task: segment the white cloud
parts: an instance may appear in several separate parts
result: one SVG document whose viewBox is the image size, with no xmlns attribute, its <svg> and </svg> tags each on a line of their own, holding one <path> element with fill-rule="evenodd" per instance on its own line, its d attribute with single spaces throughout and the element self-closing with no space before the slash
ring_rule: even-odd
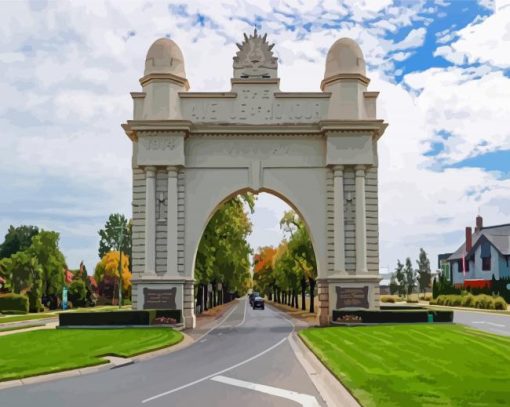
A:
<svg viewBox="0 0 510 407">
<path fill-rule="evenodd" d="M 97 232 L 111 212 L 130 213 L 130 144 L 119 125 L 131 116 L 130 91 L 138 91 L 147 49 L 156 38 L 170 34 L 184 52 L 187 74 L 193 91 L 229 90 L 233 56 L 242 33 L 251 31 L 255 15 L 272 42 L 281 61 L 279 69 L 283 90 L 318 90 L 324 71 L 324 57 L 330 45 L 340 36 L 350 36 L 359 42 L 369 65 L 373 67 L 371 90 L 381 90 L 380 116 L 391 124 L 381 142 L 381 265 L 393 264 L 397 257 L 416 256 L 421 245 L 430 252 L 450 250 L 458 243 L 452 236 L 462 236 L 462 229 L 480 205 L 488 223 L 498 223 L 503 215 L 510 186 L 480 169 L 451 169 L 439 174 L 430 170 L 431 159 L 421 156 L 439 129 L 453 133 L 446 146 L 449 155 L 443 158 L 453 162 L 468 156 L 481 137 L 487 142 L 478 149 L 496 149 L 508 145 L 508 135 L 504 131 L 504 120 L 508 115 L 504 96 L 508 94 L 508 78 L 482 70 L 440 69 L 407 76 L 406 81 L 412 92 L 392 83 L 394 61 L 408 58 L 408 48 L 417 53 L 425 38 L 427 18 L 426 2 L 413 2 L 398 8 L 389 1 L 346 2 L 326 1 L 295 1 L 282 4 L 271 1 L 227 2 L 221 7 L 208 0 L 187 3 L 184 15 L 171 14 L 164 2 L 72 2 L 48 2 L 45 8 L 32 10 L 29 3 L 11 2 L 2 8 L 3 16 L 10 23 L 0 25 L 0 95 L 10 103 L 0 105 L 0 123 L 2 130 L 0 149 L 0 234 L 11 223 L 32 223 L 61 231 L 63 246 L 71 267 L 75 267 L 83 258 L 91 271 L 96 261 Z M 460 39 L 437 54 L 450 52 L 449 58 L 465 58 L 507 67 L 507 56 L 496 50 L 502 46 L 487 39 L 492 35 L 485 25 L 495 24 L 497 33 L 504 39 L 504 10 L 500 7 L 498 14 L 457 33 Z M 252 244 L 256 247 L 266 241 L 275 245 L 282 236 L 277 225 L 270 227 L 265 221 L 279 219 L 287 206 L 276 198 L 264 198 L 262 194 L 257 203 L 263 227 L 254 233 Z M 411 31 L 399 44 L 385 36 L 405 28 Z M 194 24 L 198 13 L 207 17 L 204 27 Z M 448 223 L 438 223 L 437 218 L 452 218 Z M 480 192 L 479 185 L 487 185 L 488 191 Z M 310 32 L 304 29 L 304 24 L 311 24 Z"/>
<path fill-rule="evenodd" d="M 448 46 L 438 48 L 435 54 L 443 57 L 456 64 L 461 64 L 465 61 L 470 64 L 477 63 L 487 63 L 494 66 L 504 68 L 510 68 L 510 2 L 507 0 L 496 2 L 495 13 L 484 19 L 478 19 L 478 21 L 470 24 L 455 34 L 460 38 Z"/>
</svg>

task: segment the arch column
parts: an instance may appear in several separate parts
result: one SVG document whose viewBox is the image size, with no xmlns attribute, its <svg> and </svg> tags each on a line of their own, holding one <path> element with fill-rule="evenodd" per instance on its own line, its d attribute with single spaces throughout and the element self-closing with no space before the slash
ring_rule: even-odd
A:
<svg viewBox="0 0 510 407">
<path fill-rule="evenodd" d="M 366 230 L 366 209 L 365 186 L 365 172 L 366 166 L 362 165 L 357 165 L 355 168 L 356 175 L 355 188 L 356 206 L 355 229 L 356 265 L 356 274 L 368 273 L 367 264 L 367 253 Z"/>
<path fill-rule="evenodd" d="M 344 210 L 344 202 L 343 167 L 342 165 L 338 165 L 333 168 L 334 176 L 334 273 L 345 274 L 345 233 Z"/>
<path fill-rule="evenodd" d="M 156 168 L 152 166 L 145 167 L 146 186 L 145 207 L 145 264 L 144 275 L 155 275 L 156 247 L 156 202 L 155 198 L 156 190 Z"/>
<path fill-rule="evenodd" d="M 167 169 L 168 178 L 167 205 L 167 268 L 166 272 L 168 276 L 177 276 L 178 269 L 177 248 L 178 245 L 177 238 L 178 208 L 178 197 L 177 182 L 178 168 L 174 166 L 168 166 Z"/>
</svg>

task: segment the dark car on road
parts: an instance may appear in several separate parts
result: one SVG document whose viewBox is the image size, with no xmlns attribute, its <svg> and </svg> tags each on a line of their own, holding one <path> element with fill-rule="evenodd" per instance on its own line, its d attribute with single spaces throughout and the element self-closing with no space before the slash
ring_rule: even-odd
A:
<svg viewBox="0 0 510 407">
<path fill-rule="evenodd" d="M 262 297 L 258 296 L 254 298 L 253 303 L 253 309 L 260 309 L 264 310 L 265 306 L 264 305 L 264 300 Z"/>
<path fill-rule="evenodd" d="M 252 292 L 249 296 L 249 300 L 250 306 L 254 307 L 253 306 L 253 302 L 255 298 L 260 296 L 259 292 Z"/>
</svg>

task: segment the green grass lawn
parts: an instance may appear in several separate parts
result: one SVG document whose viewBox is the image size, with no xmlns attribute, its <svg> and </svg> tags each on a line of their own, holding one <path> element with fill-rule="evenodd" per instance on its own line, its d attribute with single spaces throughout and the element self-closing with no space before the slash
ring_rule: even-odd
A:
<svg viewBox="0 0 510 407">
<path fill-rule="evenodd" d="M 510 338 L 491 334 L 458 325 L 448 324 L 408 324 L 352 327 L 310 328 L 300 332 L 301 337 L 323 362 L 350 391 L 363 406 L 483 406 L 510 405 Z"/>
<path fill-rule="evenodd" d="M 40 330 L 13 334 L 0 337 L 0 381 L 16 379 L 47 373 L 52 373 L 82 367 L 106 363 L 100 356 L 109 355 L 127 357 L 176 344 L 183 339 L 183 335 L 179 332 L 169 328 L 127 328 L 125 329 L 66 329 Z"/>
<path fill-rule="evenodd" d="M 12 327 L 2 328 L 0 324 L 0 332 L 4 332 L 13 331 L 17 330 L 30 328 L 34 327 L 38 327 L 44 324 L 29 324 L 22 326 Z"/>
</svg>

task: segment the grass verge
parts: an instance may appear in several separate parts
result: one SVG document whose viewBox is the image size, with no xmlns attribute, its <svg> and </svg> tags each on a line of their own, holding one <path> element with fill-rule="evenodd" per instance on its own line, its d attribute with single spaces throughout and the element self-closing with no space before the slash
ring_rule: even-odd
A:
<svg viewBox="0 0 510 407">
<path fill-rule="evenodd" d="M 298 334 L 325 365 L 349 390 L 363 406 L 460 406 L 464 405 L 477 406 L 508 405 L 510 368 L 510 338 L 495 335 L 458 325 L 413 324 L 409 325 L 389 325 L 356 327 L 307 328 Z"/>
<path fill-rule="evenodd" d="M 39 327 L 43 325 L 44 324 L 26 324 L 28 325 L 14 327 L 0 328 L 0 332 L 6 332 L 19 330 L 23 329 L 27 329 L 35 327 Z"/>
<path fill-rule="evenodd" d="M 32 376 L 57 372 L 106 363 L 102 356 L 109 355 L 124 357 L 129 357 L 177 344 L 183 339 L 183 335 L 179 332 L 169 328 L 127 328 L 125 329 L 95 329 L 41 330 L 19 333 L 0 337 L 0 381 L 12 380 Z"/>
</svg>

